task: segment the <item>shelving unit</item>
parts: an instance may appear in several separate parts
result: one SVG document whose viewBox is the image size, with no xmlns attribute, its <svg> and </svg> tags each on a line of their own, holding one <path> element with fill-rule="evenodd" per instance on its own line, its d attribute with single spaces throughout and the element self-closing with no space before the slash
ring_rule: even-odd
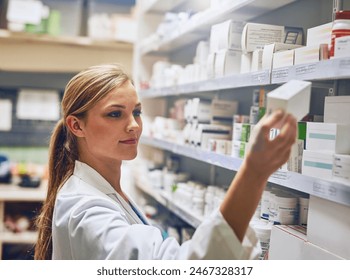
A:
<svg viewBox="0 0 350 280">
<path fill-rule="evenodd" d="M 17 244 L 35 244 L 37 237 L 37 232 L 30 232 L 14 233 L 6 231 L 4 228 L 5 206 L 5 202 L 42 202 L 46 197 L 46 182 L 43 182 L 39 188 L 25 188 L 14 185 L 10 185 L 0 184 L 0 260 L 2 255 L 2 245 L 6 243 Z"/>
<path fill-rule="evenodd" d="M 286 82 L 293 79 L 317 81 L 328 80 L 350 79 L 350 55 L 349 57 L 339 58 L 317 62 L 318 63 L 304 64 L 282 68 L 271 70 L 273 71 L 266 70 L 243 74 L 229 76 L 180 85 L 169 87 L 141 90 L 139 94 L 143 98 L 150 98 L 183 95 L 197 93 L 223 90 L 228 89 L 236 89 L 245 87 L 249 87 L 273 85 Z"/>
<path fill-rule="evenodd" d="M 347 185 L 331 181 L 323 180 L 316 177 L 312 177 L 293 172 L 285 171 L 283 175 L 279 174 L 271 176 L 268 181 L 275 184 L 312 195 L 316 196 L 348 206 L 350 206 L 350 185 Z M 184 156 L 216 166 L 234 171 L 238 171 L 243 161 L 242 159 L 207 151 L 189 146 L 172 143 L 168 141 L 147 137 L 142 137 L 141 144 L 152 146 L 152 147 L 169 151 L 175 154 Z"/>
<path fill-rule="evenodd" d="M 194 17 L 187 22 L 177 30 L 164 37 L 158 45 L 150 44 L 152 45 L 145 45 L 141 43 L 141 55 L 149 54 L 153 52 L 169 53 L 195 42 L 208 37 L 210 30 L 210 28 L 213 24 L 224 21 L 228 19 L 233 18 L 238 21 L 248 21 L 259 16 L 275 10 L 298 0 L 284 0 L 280 1 L 266 0 L 259 0 L 255 1 L 247 0 L 242 0 L 240 1 L 229 2 L 220 9 L 211 10 L 213 9 L 206 10 L 196 17 Z"/>
<path fill-rule="evenodd" d="M 321 61 L 316 63 L 301 64 L 290 67 L 234 75 L 182 84 L 166 87 L 144 89 L 149 81 L 152 86 L 152 76 L 153 64 L 158 61 L 164 61 L 184 67 L 194 63 L 194 56 L 196 52 L 197 42 L 209 40 L 211 26 L 229 19 L 240 21 L 301 27 L 304 29 L 304 44 L 307 29 L 332 21 L 332 1 L 320 0 L 298 1 L 242 0 L 240 1 L 227 1 L 220 7 L 205 9 L 194 15 L 184 24 L 161 37 L 157 32 L 157 26 L 162 20 L 158 12 L 152 8 L 142 11 L 140 20 L 139 33 L 139 40 L 134 47 L 134 78 L 136 86 L 140 86 L 139 93 L 145 108 L 144 114 L 149 121 L 158 116 L 169 117 L 167 113 L 177 100 L 187 98 L 199 97 L 207 99 L 214 98 L 237 101 L 239 105 L 238 114 L 249 114 L 253 91 L 263 88 L 268 91 L 292 79 L 313 81 L 310 112 L 311 115 L 323 115 L 324 97 L 331 95 L 349 95 L 348 87 L 350 83 L 350 56 Z M 141 147 L 150 158 L 155 154 L 150 151 L 157 150 L 157 160 L 159 151 L 166 155 L 172 154 L 177 155 L 184 167 L 181 171 L 189 173 L 197 179 L 203 178 L 203 183 L 209 185 L 224 185 L 232 179 L 232 173 L 226 170 L 237 172 L 243 163 L 241 159 L 204 150 L 180 143 L 173 143 L 168 140 L 143 136 L 140 141 Z M 279 170 L 270 177 L 268 181 L 277 187 L 286 188 L 324 199 L 334 205 L 340 205 L 350 209 L 350 185 L 340 183 L 287 171 Z M 164 205 L 186 220 L 186 214 L 182 213 L 181 205 L 175 205 L 175 211 L 171 203 L 171 197 L 168 197 L 169 201 Z M 350 1 L 340 1 L 344 10 L 350 10 Z M 180 6 L 171 6 L 167 11 L 176 11 Z M 196 222 L 191 224 L 195 227 Z"/>
<path fill-rule="evenodd" d="M 76 73 L 89 66 L 102 63 L 119 62 L 131 73 L 132 69 L 132 56 L 133 46 L 129 43 L 109 41 L 103 41 L 93 40 L 87 37 L 53 37 L 53 36 L 11 32 L 6 30 L 0 30 L 0 71 L 21 72 L 72 73 Z"/>
<path fill-rule="evenodd" d="M 173 201 L 172 197 L 168 194 L 164 192 L 159 190 L 159 191 L 155 190 L 151 187 L 144 184 L 144 182 L 142 183 L 136 183 L 136 187 L 154 199 L 159 203 L 164 206 L 169 210 L 180 217 L 183 220 L 193 227 L 197 228 L 202 221 L 204 217 L 200 217 L 193 214 L 190 209 L 186 209 L 180 204 Z"/>
</svg>

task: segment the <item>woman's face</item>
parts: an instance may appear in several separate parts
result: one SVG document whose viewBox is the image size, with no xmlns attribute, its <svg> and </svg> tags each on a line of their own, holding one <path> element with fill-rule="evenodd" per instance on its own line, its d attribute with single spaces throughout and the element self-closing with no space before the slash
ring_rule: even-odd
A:
<svg viewBox="0 0 350 280">
<path fill-rule="evenodd" d="M 93 160 L 101 160 L 105 161 L 114 160 L 129 160 L 135 158 L 137 154 L 137 146 L 142 130 L 141 109 L 141 105 L 134 87 L 130 81 L 126 81 L 122 86 L 109 92 L 106 96 L 87 112 L 87 116 L 81 123 L 81 127 L 84 137 L 80 138 L 79 150 L 81 158 L 88 161 Z"/>
</svg>

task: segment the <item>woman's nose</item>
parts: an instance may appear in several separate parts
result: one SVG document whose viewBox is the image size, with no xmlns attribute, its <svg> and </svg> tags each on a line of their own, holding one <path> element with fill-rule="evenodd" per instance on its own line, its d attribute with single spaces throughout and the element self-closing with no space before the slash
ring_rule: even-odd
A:
<svg viewBox="0 0 350 280">
<path fill-rule="evenodd" d="M 133 115 L 130 119 L 130 120 L 127 126 L 127 131 L 129 132 L 133 131 L 138 130 L 140 126 L 139 125 L 134 116 Z"/>
</svg>

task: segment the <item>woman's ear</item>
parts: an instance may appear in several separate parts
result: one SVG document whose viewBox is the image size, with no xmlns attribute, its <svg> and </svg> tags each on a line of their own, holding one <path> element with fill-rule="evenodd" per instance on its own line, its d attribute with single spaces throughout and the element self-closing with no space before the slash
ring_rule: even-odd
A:
<svg viewBox="0 0 350 280">
<path fill-rule="evenodd" d="M 82 129 L 83 121 L 78 118 L 72 115 L 69 115 L 66 119 L 66 124 L 68 128 L 75 136 L 80 137 L 84 137 L 85 135 Z"/>
</svg>

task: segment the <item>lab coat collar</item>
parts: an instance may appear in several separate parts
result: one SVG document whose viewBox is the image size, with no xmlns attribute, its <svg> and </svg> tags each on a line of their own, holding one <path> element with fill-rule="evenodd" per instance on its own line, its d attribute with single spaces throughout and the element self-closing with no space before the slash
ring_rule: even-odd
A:
<svg viewBox="0 0 350 280">
<path fill-rule="evenodd" d="M 131 223 L 137 223 L 142 224 L 143 222 L 137 215 L 131 207 L 115 190 L 106 179 L 102 176 L 94 169 L 88 165 L 80 161 L 76 160 L 73 175 L 78 177 L 81 180 L 90 185 L 94 187 L 112 199 L 120 204 L 128 214 Z M 144 221 L 148 224 L 147 219 L 138 208 L 132 199 L 126 194 L 129 201 L 142 217 Z"/>
<path fill-rule="evenodd" d="M 73 174 L 78 177 L 83 181 L 96 188 L 102 192 L 108 195 L 111 194 L 115 194 L 116 192 L 106 179 L 101 176 L 97 171 L 88 165 L 84 163 L 77 160 L 75 162 L 75 166 Z"/>
</svg>

